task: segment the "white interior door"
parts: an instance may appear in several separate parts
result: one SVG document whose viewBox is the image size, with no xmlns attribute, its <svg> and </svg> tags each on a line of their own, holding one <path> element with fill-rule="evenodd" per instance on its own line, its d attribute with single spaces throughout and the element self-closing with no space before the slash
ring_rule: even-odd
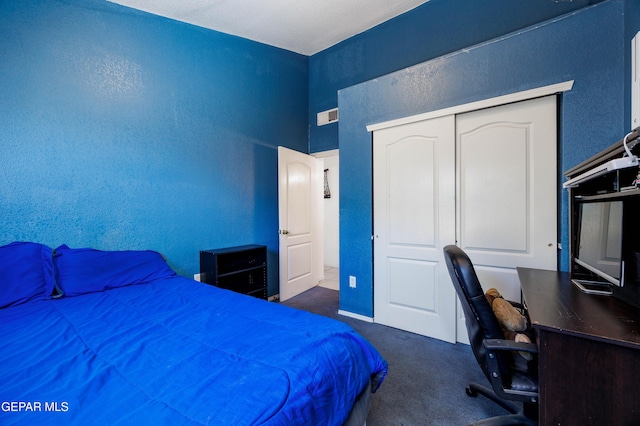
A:
<svg viewBox="0 0 640 426">
<path fill-rule="evenodd" d="M 315 286 L 323 275 L 323 178 L 323 160 L 282 147 L 278 147 L 278 170 L 279 236 L 279 292 L 280 300 L 286 300 Z"/>
<path fill-rule="evenodd" d="M 449 278 L 441 248 L 455 241 L 455 187 L 454 116 L 449 116 L 376 131 L 373 144 L 374 178 L 374 304 L 375 322 L 451 342 L 455 342 L 455 292 Z"/>
<path fill-rule="evenodd" d="M 457 244 L 470 256 L 484 289 L 495 287 L 508 299 L 520 301 L 520 288 L 516 270 L 517 266 L 553 270 L 557 269 L 557 217 L 556 100 L 555 95 L 458 115 L 456 120 L 457 182 Z M 468 342 L 462 307 L 458 306 L 458 341 Z"/>
</svg>

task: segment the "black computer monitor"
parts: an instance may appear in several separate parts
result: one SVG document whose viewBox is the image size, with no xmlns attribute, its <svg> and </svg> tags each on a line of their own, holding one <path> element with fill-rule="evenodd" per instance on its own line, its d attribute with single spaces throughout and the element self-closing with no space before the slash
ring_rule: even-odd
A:
<svg viewBox="0 0 640 426">
<path fill-rule="evenodd" d="M 623 201 L 617 201 L 599 200 L 601 201 L 585 202 L 579 203 L 577 238 L 577 245 L 574 255 L 574 261 L 577 266 L 574 283 L 584 291 L 599 293 L 611 293 L 610 285 L 623 286 L 622 236 L 623 222 Z"/>
</svg>

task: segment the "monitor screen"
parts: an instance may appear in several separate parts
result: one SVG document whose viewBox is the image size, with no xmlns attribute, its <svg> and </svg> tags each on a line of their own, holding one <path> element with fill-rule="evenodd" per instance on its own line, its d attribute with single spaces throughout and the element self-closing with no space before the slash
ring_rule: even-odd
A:
<svg viewBox="0 0 640 426">
<path fill-rule="evenodd" d="M 623 216 L 623 201 L 600 201 L 580 203 L 578 238 L 577 242 L 578 246 L 575 255 L 575 262 L 592 273 L 612 284 L 620 286 L 621 281 L 622 226 Z"/>
</svg>

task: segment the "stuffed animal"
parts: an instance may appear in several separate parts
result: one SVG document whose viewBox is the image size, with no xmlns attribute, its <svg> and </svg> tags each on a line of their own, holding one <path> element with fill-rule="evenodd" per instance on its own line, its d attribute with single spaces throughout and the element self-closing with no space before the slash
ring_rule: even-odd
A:
<svg viewBox="0 0 640 426">
<path fill-rule="evenodd" d="M 527 318 L 523 315 L 506 300 L 500 296 L 494 299 L 492 304 L 492 308 L 498 320 L 504 329 L 515 332 L 527 331 Z"/>
<path fill-rule="evenodd" d="M 506 338 L 518 342 L 531 343 L 530 338 L 525 334 L 519 332 L 527 331 L 528 325 L 526 317 L 522 314 L 506 300 L 500 294 L 496 288 L 491 288 L 484 294 L 491 307 L 502 328 Z M 533 358 L 532 354 L 525 352 L 519 352 L 520 355 L 528 361 Z"/>
</svg>

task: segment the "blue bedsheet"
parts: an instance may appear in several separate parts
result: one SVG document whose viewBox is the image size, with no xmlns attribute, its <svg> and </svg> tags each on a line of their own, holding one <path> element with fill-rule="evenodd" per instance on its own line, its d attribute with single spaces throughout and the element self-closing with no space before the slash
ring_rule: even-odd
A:
<svg viewBox="0 0 640 426">
<path fill-rule="evenodd" d="M 0 309 L 0 424 L 107 424 L 314 425 L 339 425 L 344 422 L 355 399 L 372 378 L 375 389 L 384 377 L 388 365 L 370 344 L 344 323 L 227 291 L 176 276 L 147 283 L 52 300 L 41 300 Z"/>
</svg>

